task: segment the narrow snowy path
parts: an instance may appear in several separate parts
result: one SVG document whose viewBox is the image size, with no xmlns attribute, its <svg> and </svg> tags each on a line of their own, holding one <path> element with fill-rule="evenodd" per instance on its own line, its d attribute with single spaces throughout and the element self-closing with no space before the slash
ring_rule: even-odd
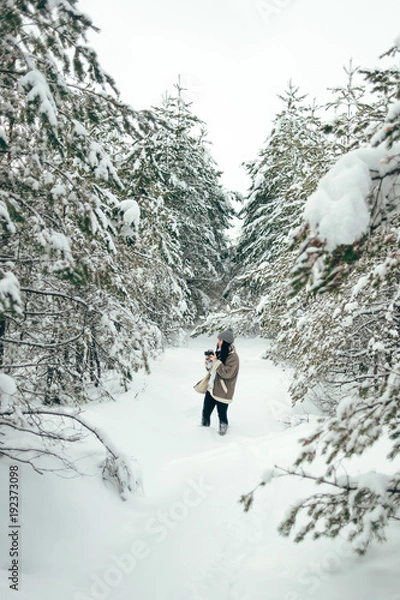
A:
<svg viewBox="0 0 400 600">
<path fill-rule="evenodd" d="M 218 417 L 214 414 L 210 430 L 199 427 L 202 397 L 191 389 L 203 372 L 203 351 L 215 343 L 215 339 L 188 340 L 186 347 L 168 350 L 163 360 L 153 364 L 153 371 L 142 394 L 133 403 L 131 390 L 112 410 L 112 420 L 108 422 L 109 406 L 98 407 L 96 418 L 104 411 L 105 421 L 100 423 L 120 445 L 138 459 L 143 469 L 144 497 L 136 499 L 127 528 L 143 552 L 134 569 L 118 586 L 109 590 L 112 600 L 239 600 L 296 600 L 318 598 L 321 593 L 325 600 L 337 600 L 341 589 L 346 589 L 355 573 L 367 584 L 345 596 L 350 600 L 367 600 L 382 594 L 382 585 L 368 571 L 369 558 L 358 559 L 341 540 L 308 541 L 300 546 L 278 535 L 277 527 L 292 502 L 308 493 L 310 483 L 290 479 L 282 480 L 261 490 L 251 511 L 245 514 L 238 498 L 257 484 L 264 469 L 277 463 L 290 465 L 298 450 L 296 440 L 304 434 L 309 425 L 286 429 L 280 417 L 290 414 L 290 402 L 287 391 L 291 375 L 262 358 L 267 344 L 261 339 L 238 339 L 237 346 L 241 367 L 235 398 L 229 409 L 230 428 L 225 438 L 218 435 Z"/>
<path fill-rule="evenodd" d="M 203 452 L 218 452 L 234 445 L 247 447 L 247 438 L 256 439 L 283 428 L 277 423 L 276 416 L 289 410 L 289 400 L 286 393 L 288 379 L 281 370 L 262 360 L 261 356 L 266 347 L 266 342 L 261 340 L 243 340 L 240 350 L 241 367 L 235 398 L 228 411 L 230 426 L 228 435 L 223 439 L 217 434 L 218 422 L 216 410 L 212 417 L 212 425 L 209 430 L 199 427 L 203 396 L 193 391 L 193 384 L 205 373 L 203 363 L 203 350 L 215 340 L 203 338 L 189 341 L 186 347 L 167 350 L 165 358 L 153 364 L 151 376 L 136 383 L 136 389 L 142 389 L 136 402 L 132 402 L 132 390 L 119 400 L 113 411 L 113 419 L 107 426 L 109 434 L 138 458 L 144 473 L 146 495 L 150 497 L 154 486 L 159 490 L 161 473 L 165 467 L 177 460 L 193 458 Z M 95 412 L 98 416 L 103 407 L 106 416 L 110 412 L 105 405 Z"/>
<path fill-rule="evenodd" d="M 241 340 L 238 347 L 241 364 L 239 379 L 234 401 L 229 409 L 230 428 L 225 438 L 218 435 L 218 417 L 214 413 L 210 430 L 199 427 L 203 397 L 192 390 L 192 386 L 203 374 L 203 351 L 214 344 L 214 339 L 190 340 L 185 348 L 170 349 L 163 360 L 153 365 L 153 373 L 144 384 L 146 389 L 133 401 L 131 391 L 114 406 L 112 422 L 108 420 L 109 407 L 104 405 L 96 409 L 96 420 L 123 449 L 138 459 L 143 471 L 144 497 L 136 502 L 131 525 L 137 539 L 143 542 L 149 553 L 131 578 L 113 592 L 113 599 L 127 598 L 127 589 L 136 597 L 164 600 L 245 598 L 235 583 L 239 564 L 258 535 L 258 525 L 251 515 L 245 515 L 238 499 L 259 481 L 262 463 L 267 457 L 261 454 L 266 435 L 282 430 L 275 417 L 289 409 L 286 391 L 289 381 L 282 371 L 261 358 L 267 342 L 260 340 Z"/>
<path fill-rule="evenodd" d="M 123 452 L 139 462 L 143 475 L 143 494 L 136 494 L 123 503 L 113 488 L 104 486 L 97 467 L 104 458 L 104 451 L 90 439 L 76 452 L 87 454 L 78 464 L 93 476 L 64 479 L 51 475 L 41 476 L 26 467 L 20 469 L 22 569 L 18 600 L 206 600 L 376 600 L 394 600 L 398 598 L 397 551 L 400 534 L 392 527 L 387 545 L 373 548 L 364 558 L 356 557 L 342 540 L 307 541 L 299 546 L 277 534 L 277 527 L 292 502 L 310 493 L 310 483 L 289 478 L 276 479 L 257 493 L 253 508 L 245 514 L 238 498 L 257 484 L 264 469 L 275 464 L 290 465 L 298 450 L 296 440 L 309 431 L 311 423 L 286 429 L 279 417 L 291 411 L 287 390 L 290 374 L 262 359 L 266 344 L 263 340 L 236 340 L 241 364 L 235 400 L 229 408 L 230 429 L 224 438 L 217 434 L 218 420 L 215 413 L 210 430 L 199 427 L 202 398 L 191 387 L 203 374 L 203 351 L 215 343 L 215 339 L 188 340 L 185 347 L 168 350 L 162 360 L 153 362 L 151 376 L 137 375 L 131 390 L 114 402 L 87 405 L 86 418 L 103 430 Z M 12 599 L 7 580 L 7 531 L 3 528 L 0 537 L 0 598 Z M 0 489 L 6 489 L 6 469 L 0 472 Z M 4 493 L 0 499 L 0 511 L 7 510 L 7 499 Z"/>
</svg>

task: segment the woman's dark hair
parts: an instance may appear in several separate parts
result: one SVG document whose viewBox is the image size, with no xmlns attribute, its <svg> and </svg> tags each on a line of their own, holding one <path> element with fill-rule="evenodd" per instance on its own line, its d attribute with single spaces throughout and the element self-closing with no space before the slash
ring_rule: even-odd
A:
<svg viewBox="0 0 400 600">
<path fill-rule="evenodd" d="M 222 344 L 220 350 L 220 355 L 219 357 L 224 365 L 229 354 L 231 348 L 231 344 L 229 344 L 224 340 L 223 339 Z"/>
</svg>

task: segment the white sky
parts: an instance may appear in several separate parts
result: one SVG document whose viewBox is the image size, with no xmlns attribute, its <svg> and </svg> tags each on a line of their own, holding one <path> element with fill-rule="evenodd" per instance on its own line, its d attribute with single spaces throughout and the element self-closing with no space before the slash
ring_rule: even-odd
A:
<svg viewBox="0 0 400 600">
<path fill-rule="evenodd" d="M 227 188 L 245 192 L 249 183 L 240 163 L 255 158 L 269 132 L 272 118 L 281 107 L 276 95 L 283 92 L 289 79 L 311 98 L 323 101 L 327 99 L 326 88 L 347 83 L 343 68 L 352 56 L 354 65 L 370 66 L 379 65 L 379 55 L 386 51 L 400 34 L 400 0 L 228 0 L 113 0 L 80 0 L 78 7 L 91 16 L 101 33 L 91 36 L 90 42 L 99 55 L 102 66 L 114 77 L 124 100 L 137 109 L 160 104 L 164 91 L 172 89 L 180 74 L 182 84 L 188 88 L 187 99 L 193 102 L 192 111 L 206 123 L 210 140 L 213 144 L 212 153 L 224 175 L 223 182 Z"/>
</svg>

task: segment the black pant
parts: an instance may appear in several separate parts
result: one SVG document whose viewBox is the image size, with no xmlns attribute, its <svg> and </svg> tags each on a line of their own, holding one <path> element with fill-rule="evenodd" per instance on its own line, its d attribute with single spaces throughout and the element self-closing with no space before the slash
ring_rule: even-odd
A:
<svg viewBox="0 0 400 600">
<path fill-rule="evenodd" d="M 202 415 L 202 426 L 210 426 L 210 417 L 216 405 L 220 422 L 228 425 L 227 412 L 228 408 L 228 404 L 215 400 L 207 390 L 207 392 L 204 398 L 203 408 Z"/>
</svg>

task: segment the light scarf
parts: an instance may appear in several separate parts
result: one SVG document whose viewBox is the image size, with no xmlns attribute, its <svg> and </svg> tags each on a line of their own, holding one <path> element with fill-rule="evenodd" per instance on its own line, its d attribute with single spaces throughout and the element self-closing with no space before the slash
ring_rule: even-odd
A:
<svg viewBox="0 0 400 600">
<path fill-rule="evenodd" d="M 210 377 L 208 387 L 208 391 L 211 393 L 213 390 L 215 380 L 217 371 L 216 370 L 215 362 L 213 362 L 210 369 Z"/>
</svg>

